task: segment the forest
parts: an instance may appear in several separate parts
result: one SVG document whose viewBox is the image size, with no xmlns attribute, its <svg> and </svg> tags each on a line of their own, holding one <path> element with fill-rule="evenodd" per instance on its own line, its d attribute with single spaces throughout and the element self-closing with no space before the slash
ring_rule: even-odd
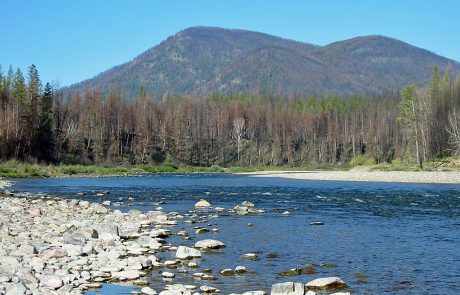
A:
<svg viewBox="0 0 460 295">
<path fill-rule="evenodd" d="M 342 96 L 282 96 L 248 93 L 224 95 L 215 94 L 205 97 L 177 96 L 170 93 L 160 97 L 152 97 L 141 87 L 136 99 L 127 99 L 118 91 L 67 92 L 54 85 L 42 83 L 36 66 L 30 65 L 25 75 L 19 68 L 15 70 L 10 66 L 7 72 L 0 71 L 0 161 L 13 159 L 35 163 L 91 164 L 109 166 L 172 163 L 177 165 L 206 166 L 218 165 L 224 167 L 234 166 L 269 165 L 307 166 L 347 163 L 365 160 L 374 163 L 390 163 L 396 160 L 416 163 L 422 168 L 424 162 L 457 154 L 460 150 L 460 75 L 454 78 L 449 67 L 441 71 L 437 66 L 433 69 L 431 82 L 424 86 L 409 85 L 396 94 L 368 96 L 358 95 Z"/>
</svg>

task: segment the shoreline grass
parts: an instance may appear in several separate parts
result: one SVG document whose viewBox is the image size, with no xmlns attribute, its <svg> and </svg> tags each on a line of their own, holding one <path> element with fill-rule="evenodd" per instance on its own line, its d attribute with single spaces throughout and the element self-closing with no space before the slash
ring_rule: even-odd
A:
<svg viewBox="0 0 460 295">
<path fill-rule="evenodd" d="M 388 163 L 374 164 L 364 161 L 357 161 L 354 165 L 346 164 L 337 164 L 302 166 L 272 166 L 268 165 L 252 166 L 242 166 L 222 167 L 214 165 L 208 167 L 179 165 L 169 162 L 157 165 L 108 166 L 72 164 L 35 164 L 12 160 L 5 162 L 0 162 L 0 177 L 7 178 L 37 178 L 60 177 L 92 177 L 125 176 L 147 175 L 165 173 L 245 173 L 269 171 L 345 171 L 352 169 L 360 169 L 372 171 L 420 171 L 415 163 L 396 161 L 390 164 Z M 449 158 L 441 161 L 427 162 L 423 171 L 456 171 L 460 170 L 460 159 Z"/>
</svg>

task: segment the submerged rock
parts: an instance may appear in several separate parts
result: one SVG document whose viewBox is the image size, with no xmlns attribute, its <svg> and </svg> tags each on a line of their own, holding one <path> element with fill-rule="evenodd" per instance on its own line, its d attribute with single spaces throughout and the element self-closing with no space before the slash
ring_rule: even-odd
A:
<svg viewBox="0 0 460 295">
<path fill-rule="evenodd" d="M 246 253 L 239 257 L 242 259 L 250 260 L 255 261 L 259 260 L 259 259 L 255 253 Z"/>
</svg>

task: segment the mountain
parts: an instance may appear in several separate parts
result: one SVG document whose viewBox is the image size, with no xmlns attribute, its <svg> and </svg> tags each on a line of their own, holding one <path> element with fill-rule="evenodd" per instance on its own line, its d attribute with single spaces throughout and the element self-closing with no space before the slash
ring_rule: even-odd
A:
<svg viewBox="0 0 460 295">
<path fill-rule="evenodd" d="M 99 89 L 103 91 L 114 90 L 121 91 L 130 98 L 138 96 L 141 85 L 151 95 L 160 96 L 168 92 L 191 95 L 204 95 L 216 92 L 224 94 L 239 92 L 256 92 L 280 94 L 349 94 L 354 93 L 377 94 L 392 91 L 396 91 L 411 83 L 421 84 L 428 82 L 433 68 L 436 64 L 442 69 L 450 65 L 453 73 L 460 73 L 460 63 L 392 38 L 380 36 L 365 36 L 337 42 L 324 46 L 320 46 L 289 40 L 258 32 L 206 27 L 192 27 L 179 32 L 130 61 L 110 69 L 93 78 L 70 86 L 67 91 L 85 91 Z"/>
</svg>

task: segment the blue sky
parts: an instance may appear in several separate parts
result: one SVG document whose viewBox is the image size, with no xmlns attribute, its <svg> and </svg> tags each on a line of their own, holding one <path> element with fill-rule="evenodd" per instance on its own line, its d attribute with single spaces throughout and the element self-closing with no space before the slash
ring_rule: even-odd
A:
<svg viewBox="0 0 460 295">
<path fill-rule="evenodd" d="M 54 81 L 64 86 L 89 78 L 113 66 L 130 60 L 141 53 L 184 28 L 197 25 L 254 30 L 305 42 L 321 45 L 357 36 L 377 34 L 396 38 L 460 62 L 460 1 L 388 0 L 375 1 L 355 0 L 277 1 L 241 0 L 224 1 L 216 0 L 193 0 L 188 1 L 160 0 L 77 0 L 0 0 L 0 26 L 2 33 L 0 39 L 0 64 L 5 73 L 10 64 L 25 71 L 30 64 L 36 64 L 43 81 Z"/>
</svg>

